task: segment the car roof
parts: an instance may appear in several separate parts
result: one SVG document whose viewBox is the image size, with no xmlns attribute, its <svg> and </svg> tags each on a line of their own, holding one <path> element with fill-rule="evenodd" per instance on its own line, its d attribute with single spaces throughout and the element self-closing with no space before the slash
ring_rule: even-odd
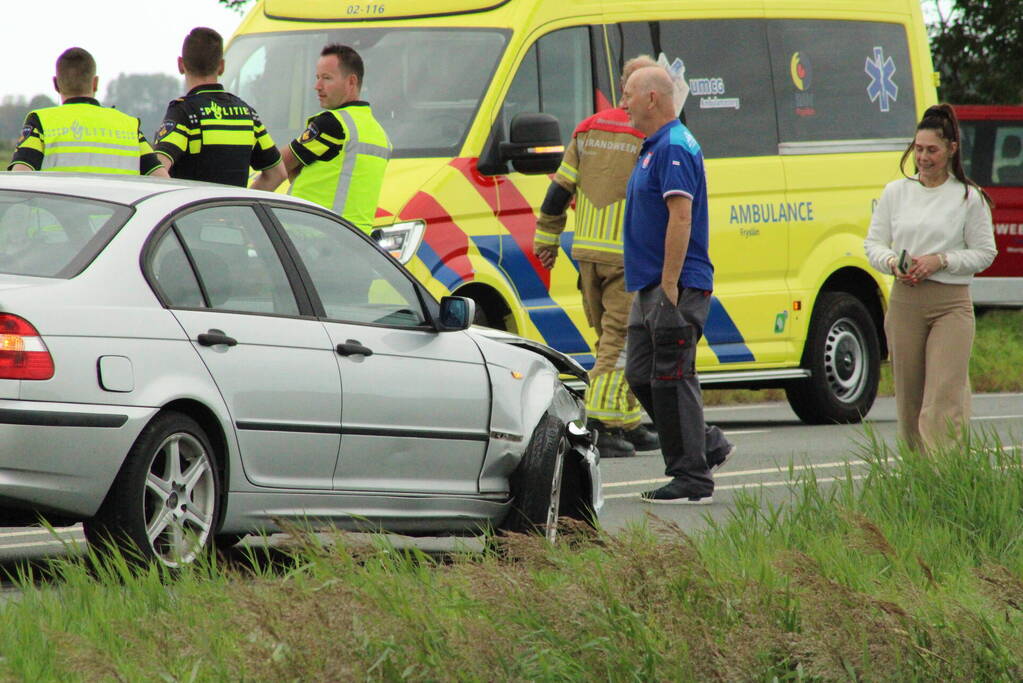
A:
<svg viewBox="0 0 1023 683">
<path fill-rule="evenodd" d="M 252 190 L 246 188 L 185 180 L 122 175 L 51 172 L 9 172 L 0 174 L 0 190 L 26 191 L 85 198 L 127 205 L 134 205 L 147 198 L 174 192 L 184 192 L 188 194 L 183 200 L 245 197 L 249 199 L 268 198 L 306 204 L 310 203 L 285 195 Z"/>
</svg>

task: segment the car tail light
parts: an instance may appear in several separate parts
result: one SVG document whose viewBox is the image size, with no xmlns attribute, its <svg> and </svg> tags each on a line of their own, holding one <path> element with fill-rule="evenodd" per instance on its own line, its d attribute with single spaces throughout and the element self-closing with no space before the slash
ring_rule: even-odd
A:
<svg viewBox="0 0 1023 683">
<path fill-rule="evenodd" d="M 43 380 L 52 378 L 54 373 L 54 364 L 48 349 L 36 329 L 27 320 L 12 314 L 0 313 L 0 379 Z"/>
</svg>

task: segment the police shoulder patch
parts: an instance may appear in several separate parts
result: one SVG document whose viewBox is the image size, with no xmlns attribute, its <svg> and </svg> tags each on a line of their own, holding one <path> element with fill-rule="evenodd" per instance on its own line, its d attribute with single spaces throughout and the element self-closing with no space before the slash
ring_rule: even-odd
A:
<svg viewBox="0 0 1023 683">
<path fill-rule="evenodd" d="M 16 146 L 20 146 L 23 142 L 33 135 L 34 131 L 34 127 L 31 125 L 25 125 L 22 130 L 20 135 L 16 143 Z"/>
<path fill-rule="evenodd" d="M 176 121 L 168 119 L 164 121 L 160 128 L 159 128 L 155 137 L 158 142 L 160 140 L 173 132 L 177 125 Z"/>
<path fill-rule="evenodd" d="M 319 135 L 319 131 L 315 124 L 311 122 L 306 129 L 302 134 L 299 139 L 300 142 L 306 142 L 313 138 L 317 137 Z"/>
</svg>

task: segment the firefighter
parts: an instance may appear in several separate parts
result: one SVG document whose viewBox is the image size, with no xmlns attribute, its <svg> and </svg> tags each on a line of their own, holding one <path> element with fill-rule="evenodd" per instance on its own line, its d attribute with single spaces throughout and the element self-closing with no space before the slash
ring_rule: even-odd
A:
<svg viewBox="0 0 1023 683">
<path fill-rule="evenodd" d="M 315 87 L 323 111 L 309 118 L 304 132 L 287 146 L 281 148 L 284 165 L 292 182 L 289 193 L 331 209 L 367 233 L 372 230 L 384 175 L 392 148 L 387 134 L 374 117 L 369 103 L 359 99 L 364 75 L 363 61 L 354 49 L 343 45 L 331 44 L 324 47 L 318 60 Z"/>
<path fill-rule="evenodd" d="M 28 113 L 8 171 L 57 171 L 108 174 L 168 176 L 141 130 L 138 119 L 112 108 L 102 107 L 95 98 L 98 85 L 95 60 L 89 52 L 79 47 L 72 47 L 62 53 L 56 63 L 56 73 L 53 82 L 63 104 L 36 110 Z"/>
<path fill-rule="evenodd" d="M 586 398 L 590 427 L 598 430 L 598 448 L 603 457 L 626 457 L 635 455 L 637 450 L 652 450 L 660 447 L 657 434 L 643 426 L 641 410 L 625 379 L 625 343 L 627 320 L 633 296 L 625 290 L 622 233 L 626 187 L 644 136 L 630 125 L 627 114 L 621 108 L 610 108 L 597 113 L 579 124 L 541 207 L 534 240 L 534 252 L 547 269 L 553 267 L 570 202 L 575 197 L 576 223 L 571 256 L 578 262 L 583 302 L 587 320 L 597 333 L 596 360 L 591 372 Z M 636 69 L 657 64 L 650 57 L 640 56 L 627 62 L 623 67 L 622 83 Z"/>
<path fill-rule="evenodd" d="M 169 103 L 162 125 L 155 137 L 155 151 L 172 177 L 213 182 L 244 187 L 248 184 L 250 167 L 260 172 L 253 180 L 252 187 L 256 189 L 274 189 L 286 178 L 279 152 L 256 112 L 246 102 L 226 91 L 217 81 L 224 70 L 223 41 L 219 33 L 210 28 L 196 27 L 185 37 L 177 68 L 185 77 L 187 94 Z"/>
</svg>

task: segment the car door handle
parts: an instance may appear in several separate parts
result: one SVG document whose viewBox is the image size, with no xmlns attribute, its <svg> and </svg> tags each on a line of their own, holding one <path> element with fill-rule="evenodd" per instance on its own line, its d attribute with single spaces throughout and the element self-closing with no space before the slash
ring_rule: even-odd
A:
<svg viewBox="0 0 1023 683">
<path fill-rule="evenodd" d="M 349 339 L 344 343 L 337 344 L 336 350 L 338 354 L 346 356 L 349 355 L 360 355 L 369 356 L 373 355 L 373 350 L 363 345 L 358 341 L 353 339 Z"/>
<path fill-rule="evenodd" d="M 237 345 L 237 340 L 232 337 L 226 335 L 222 330 L 216 329 L 211 329 L 204 333 L 200 333 L 197 338 L 198 344 L 204 346 L 225 345 L 231 347 Z"/>
</svg>

